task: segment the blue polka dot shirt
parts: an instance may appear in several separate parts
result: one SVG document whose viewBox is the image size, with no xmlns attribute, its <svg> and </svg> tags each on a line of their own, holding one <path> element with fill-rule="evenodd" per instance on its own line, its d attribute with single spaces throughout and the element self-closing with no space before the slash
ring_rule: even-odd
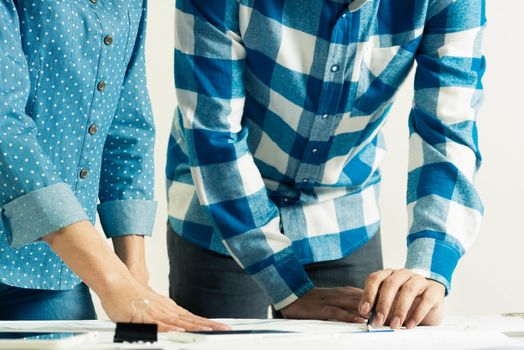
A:
<svg viewBox="0 0 524 350">
<path fill-rule="evenodd" d="M 153 167 L 154 125 L 146 84 L 144 54 L 147 0 L 1 0 L 0 8 L 0 282 L 17 287 L 56 290 L 70 289 L 81 282 L 40 238 L 63 227 L 84 220 L 95 222 L 97 209 L 106 236 L 111 238 L 131 234 L 151 235 L 156 207 L 153 197 Z"/>
</svg>

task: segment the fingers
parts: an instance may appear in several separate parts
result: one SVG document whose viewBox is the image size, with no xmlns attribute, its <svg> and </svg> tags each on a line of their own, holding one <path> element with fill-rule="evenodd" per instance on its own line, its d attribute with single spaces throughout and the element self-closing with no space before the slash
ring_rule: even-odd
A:
<svg viewBox="0 0 524 350">
<path fill-rule="evenodd" d="M 383 273 L 377 274 L 378 276 L 370 276 L 366 282 L 366 286 L 364 293 L 364 306 L 362 311 L 364 311 L 367 302 L 371 305 L 375 304 L 376 316 L 373 321 L 373 326 L 377 327 L 382 326 L 388 317 L 393 303 L 399 290 L 413 275 L 413 273 L 407 270 L 402 269 L 391 273 L 387 270 Z M 365 290 L 368 286 L 370 290 Z"/>
<path fill-rule="evenodd" d="M 191 314 L 184 309 L 180 307 L 170 299 L 166 298 L 162 298 L 162 303 L 155 308 L 151 308 L 148 313 L 150 318 L 159 325 L 159 329 L 164 329 L 164 331 L 176 330 L 179 331 L 202 331 L 225 330 L 229 330 L 232 328 L 222 323 L 209 320 L 205 318 Z"/>
<path fill-rule="evenodd" d="M 414 275 L 403 283 L 397 296 L 395 306 L 391 310 L 391 318 L 390 327 L 394 329 L 399 329 L 406 319 L 416 297 L 423 293 L 426 287 L 426 279 L 418 275 Z"/>
<path fill-rule="evenodd" d="M 328 301 L 329 305 L 341 308 L 350 312 L 358 311 L 359 305 L 362 298 L 363 292 L 361 289 L 350 287 L 340 287 L 336 288 L 332 288 Z"/>
<path fill-rule="evenodd" d="M 160 332 L 177 331 L 181 332 L 188 331 L 198 332 L 201 331 L 208 332 L 216 330 L 230 330 L 231 327 L 217 322 L 184 316 L 175 316 L 163 314 L 164 315 L 153 315 L 149 316 L 147 322 L 157 323 Z"/>
<path fill-rule="evenodd" d="M 197 325 L 210 328 L 212 330 L 231 330 L 231 327 L 225 324 L 213 321 L 197 316 L 180 316 L 179 319 Z"/>
<path fill-rule="evenodd" d="M 362 299 L 359 306 L 359 310 L 362 316 L 368 316 L 375 302 L 380 286 L 384 280 L 392 274 L 393 270 L 381 270 L 370 274 L 366 280 L 363 292 Z"/>
<path fill-rule="evenodd" d="M 406 328 L 411 329 L 421 324 L 431 326 L 435 326 L 440 324 L 442 316 L 442 292 L 434 287 L 429 287 L 422 296 L 419 304 L 413 310 L 406 324 Z"/>
<path fill-rule="evenodd" d="M 173 331 L 180 332 L 184 332 L 186 331 L 182 328 L 177 327 L 158 321 L 157 320 L 158 331 L 161 332 L 168 332 Z"/>
<path fill-rule="evenodd" d="M 352 313 L 335 306 L 326 305 L 322 307 L 321 313 L 319 319 L 326 320 L 333 320 L 345 322 L 356 323 L 363 323 L 365 320 L 361 317 Z"/>
<path fill-rule="evenodd" d="M 165 320 L 163 322 L 176 327 L 184 329 L 185 331 L 196 332 L 202 331 L 205 332 L 209 332 L 213 330 L 211 327 L 201 325 L 201 324 L 196 323 L 192 320 L 185 320 L 179 317 L 175 316 Z"/>
</svg>

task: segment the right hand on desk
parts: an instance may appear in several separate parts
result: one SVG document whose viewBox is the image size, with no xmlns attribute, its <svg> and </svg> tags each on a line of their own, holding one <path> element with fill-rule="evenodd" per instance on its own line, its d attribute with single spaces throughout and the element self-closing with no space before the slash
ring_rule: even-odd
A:
<svg viewBox="0 0 524 350">
<path fill-rule="evenodd" d="M 150 302 L 144 313 L 144 323 L 157 323 L 160 332 L 175 331 L 197 331 L 230 330 L 229 326 L 200 317 L 193 314 L 178 305 L 172 300 L 155 292 L 151 289 L 134 281 L 126 285 L 121 285 L 117 288 L 112 288 L 106 293 L 100 296 L 103 307 L 110 319 L 115 322 L 125 322 L 142 323 L 142 316 L 140 310 L 133 315 L 132 306 L 133 300 L 142 299 L 146 299 Z"/>
<path fill-rule="evenodd" d="M 286 318 L 295 319 L 308 319 L 333 320 L 357 323 L 362 323 L 366 320 L 361 317 L 358 308 L 359 303 L 363 293 L 362 289 L 350 287 L 339 287 L 335 288 L 314 288 L 291 304 L 281 310 L 282 315 Z"/>
</svg>

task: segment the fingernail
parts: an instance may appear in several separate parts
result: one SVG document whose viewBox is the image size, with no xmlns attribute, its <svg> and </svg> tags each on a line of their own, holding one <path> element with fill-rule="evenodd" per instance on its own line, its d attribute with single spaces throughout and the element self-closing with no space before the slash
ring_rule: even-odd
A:
<svg viewBox="0 0 524 350">
<path fill-rule="evenodd" d="M 395 317 L 392 321 L 390 325 L 391 328 L 396 329 L 400 329 L 400 319 L 399 317 Z"/>
<path fill-rule="evenodd" d="M 373 326 L 376 327 L 381 326 L 383 324 L 384 320 L 384 316 L 383 314 L 379 312 L 376 316 L 373 322 Z"/>
<path fill-rule="evenodd" d="M 416 324 L 415 321 L 411 320 L 407 323 L 406 327 L 407 329 L 411 329 L 415 328 Z"/>
<path fill-rule="evenodd" d="M 369 303 L 368 302 L 364 302 L 361 307 L 361 312 L 364 316 L 365 315 L 369 314 L 371 310 L 369 309 L 371 308 Z"/>
<path fill-rule="evenodd" d="M 209 331 L 212 331 L 213 329 L 209 327 L 203 326 L 201 327 L 200 328 L 201 331 L 207 331 L 205 332 Z"/>
</svg>

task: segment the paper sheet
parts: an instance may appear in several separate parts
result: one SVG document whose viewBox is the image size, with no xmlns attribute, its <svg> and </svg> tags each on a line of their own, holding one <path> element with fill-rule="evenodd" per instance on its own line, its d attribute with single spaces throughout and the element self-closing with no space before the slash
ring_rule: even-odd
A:
<svg viewBox="0 0 524 350">
<path fill-rule="evenodd" d="M 274 319 L 246 319 L 242 320 L 234 319 L 220 319 L 217 321 L 225 323 L 231 326 L 236 330 L 276 330 L 301 333 L 314 334 L 356 333 L 367 331 L 366 325 L 361 323 L 347 323 L 330 321 L 308 320 L 296 320 Z"/>
<path fill-rule="evenodd" d="M 152 348 L 170 350 L 186 349 L 191 350 L 270 350 L 285 349 L 316 350 L 320 349 L 343 350 L 363 348 L 372 349 L 404 350 L 409 349 L 443 349 L 450 350 L 477 349 L 481 350 L 502 349 L 524 349 L 524 343 L 506 336 L 502 332 L 524 332 L 524 320 L 519 318 L 511 318 L 496 316 L 479 316 L 477 317 L 448 317 L 441 327 L 418 327 L 412 330 L 378 333 L 363 332 L 364 325 L 335 322 L 304 320 L 246 320 L 231 319 L 220 320 L 231 325 L 236 329 L 271 329 L 285 330 L 302 333 L 287 336 L 279 335 L 266 335 L 262 338 L 255 336 L 228 336 L 226 341 L 211 337 L 206 342 L 190 344 L 180 344 L 169 342 L 164 335 L 159 336 L 160 342 L 151 346 L 132 346 L 111 344 L 112 336 L 115 326 L 112 322 L 106 321 L 0 321 L 0 332 L 8 332 L 16 330 L 29 332 L 33 331 L 54 332 L 87 332 L 94 331 L 103 332 L 101 339 L 107 339 L 99 344 L 82 346 L 77 349 L 141 349 Z"/>
<path fill-rule="evenodd" d="M 255 341 L 251 338 L 238 339 L 230 342 L 210 341 L 204 343 L 186 344 L 183 349 L 192 350 L 265 350 L 286 349 L 315 350 L 322 349 L 337 350 L 360 349 L 380 349 L 397 350 L 416 349 L 461 350 L 520 349 L 524 349 L 524 344 L 518 342 L 505 336 L 500 332 L 495 331 L 483 332 L 476 331 L 472 332 L 467 332 L 447 330 L 441 330 L 437 328 L 421 328 L 413 330 L 403 330 L 394 332 L 378 333 L 372 333 L 362 332 L 358 333 L 312 334 L 301 334 L 291 337 L 268 337 Z"/>
<path fill-rule="evenodd" d="M 70 332 L 77 332 L 81 333 L 86 332 L 114 332 L 115 328 L 115 324 L 110 321 L 84 320 L 80 321 L 0 321 L 0 332 L 12 332 L 16 331 L 21 332 L 47 332 L 51 333 Z"/>
</svg>

